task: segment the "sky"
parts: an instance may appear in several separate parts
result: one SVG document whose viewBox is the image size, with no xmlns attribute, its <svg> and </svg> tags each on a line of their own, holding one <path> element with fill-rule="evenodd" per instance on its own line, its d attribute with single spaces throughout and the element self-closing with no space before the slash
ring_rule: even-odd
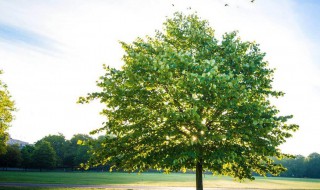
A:
<svg viewBox="0 0 320 190">
<path fill-rule="evenodd" d="M 9 131 L 12 138 L 33 143 L 46 135 L 62 133 L 69 139 L 76 133 L 87 133 L 102 126 L 104 119 L 99 113 L 103 107 L 99 102 L 82 105 L 76 103 L 78 97 L 83 96 L 90 92 L 97 91 L 96 82 L 103 73 L 102 65 L 106 64 L 112 67 L 121 68 L 123 51 L 118 41 L 131 42 L 138 37 L 153 36 L 156 29 L 162 30 L 162 23 L 176 11 L 180 11 L 186 14 L 196 12 L 202 19 L 206 19 L 215 30 L 215 34 L 218 39 L 226 32 L 237 30 L 242 40 L 255 41 L 260 44 L 261 50 L 267 53 L 266 58 L 272 68 L 276 68 L 273 85 L 275 89 L 284 91 L 286 95 L 279 99 L 273 101 L 283 115 L 295 115 L 291 122 L 300 125 L 300 129 L 280 147 L 284 153 L 308 155 L 313 152 L 320 152 L 320 127 L 319 123 L 320 109 L 320 56 L 318 52 L 320 47 L 320 1 L 314 0 L 255 0 L 254 4 L 247 0 L 111 0 L 71 0 L 67 1 L 61 0 L 12 0 L 8 1 L 0 1 L 0 67 L 4 72 L 0 79 L 6 83 L 18 110 L 14 113 L 15 118 Z"/>
</svg>

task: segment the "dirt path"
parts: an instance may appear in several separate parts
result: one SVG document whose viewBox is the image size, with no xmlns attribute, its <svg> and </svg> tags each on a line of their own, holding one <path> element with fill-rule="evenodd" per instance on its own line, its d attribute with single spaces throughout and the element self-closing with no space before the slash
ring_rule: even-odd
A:
<svg viewBox="0 0 320 190">
<path fill-rule="evenodd" d="M 106 189 L 125 190 L 149 190 L 147 189 L 154 190 L 195 190 L 195 188 L 193 187 L 165 187 L 145 186 L 136 186 L 116 185 L 86 185 L 66 184 L 43 184 L 25 183 L 0 183 L 0 187 L 53 187 L 60 188 L 58 187 L 65 188 L 97 188 Z M 204 188 L 204 190 L 222 190 L 224 189 L 218 188 Z"/>
</svg>

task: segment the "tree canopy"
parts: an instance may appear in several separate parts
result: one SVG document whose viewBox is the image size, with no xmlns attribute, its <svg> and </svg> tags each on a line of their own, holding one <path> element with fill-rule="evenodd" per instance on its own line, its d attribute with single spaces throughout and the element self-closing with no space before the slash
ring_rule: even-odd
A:
<svg viewBox="0 0 320 190">
<path fill-rule="evenodd" d="M 201 174 L 203 170 L 225 175 L 230 175 L 241 180 L 245 178 L 253 179 L 252 171 L 263 175 L 267 173 L 277 174 L 285 169 L 274 163 L 271 157 L 280 157 L 284 156 L 278 148 L 299 126 L 286 123 L 293 116 L 280 116 L 279 111 L 270 101 L 271 96 L 277 98 L 283 96 L 283 92 L 273 90 L 272 85 L 274 70 L 268 67 L 268 62 L 264 59 L 265 53 L 260 51 L 259 45 L 253 42 L 242 41 L 236 32 L 227 33 L 223 35 L 221 41 L 215 37 L 215 33 L 206 20 L 200 19 L 196 14 L 186 15 L 179 13 L 175 13 L 174 17 L 167 19 L 164 23 L 163 31 L 157 31 L 155 37 L 138 38 L 131 43 L 120 42 L 125 52 L 123 59 L 124 64 L 121 69 L 112 68 L 105 66 L 105 73 L 97 83 L 101 91 L 91 93 L 86 97 L 80 97 L 79 102 L 85 103 L 98 98 L 105 106 L 101 113 L 106 117 L 104 125 L 92 133 L 105 132 L 107 136 L 95 152 L 97 164 L 109 164 L 114 168 L 141 172 L 151 168 L 163 170 L 167 172 L 197 168 L 197 181 L 202 181 Z M 197 189 L 202 189 L 202 182 L 197 183 Z"/>
<path fill-rule="evenodd" d="M 54 149 L 49 142 L 45 141 L 38 141 L 35 145 L 35 147 L 32 156 L 32 160 L 34 160 L 34 167 L 39 168 L 41 172 L 42 169 L 50 169 L 55 167 L 56 165 L 57 158 L 56 153 Z"/>
<path fill-rule="evenodd" d="M 35 148 L 33 145 L 28 145 L 24 146 L 21 150 L 21 154 L 22 160 L 21 166 L 26 169 L 28 168 L 32 168 L 35 164 L 34 165 L 33 155 Z"/>
<path fill-rule="evenodd" d="M 13 167 L 20 167 L 20 166 L 22 159 L 22 158 L 19 146 L 16 144 L 12 144 L 14 145 L 8 145 L 6 149 L 6 153 L 2 155 L 0 155 L 0 167 L 6 167 L 4 168 Z"/>
<path fill-rule="evenodd" d="M 89 135 L 81 134 L 75 134 L 68 142 L 67 140 L 67 145 L 65 153 L 65 165 L 67 165 L 73 167 L 79 167 L 81 163 L 82 164 L 85 163 L 89 160 L 90 156 L 90 155 L 88 152 L 90 147 L 86 144 L 83 143 L 85 142 L 93 140 L 92 139 Z"/>
<path fill-rule="evenodd" d="M 63 161 L 65 153 L 66 144 L 66 140 L 64 135 L 60 133 L 57 135 L 49 135 L 44 137 L 37 142 L 38 143 L 42 141 L 44 141 L 49 142 L 51 146 L 54 150 L 56 155 L 56 162 L 57 166 L 63 166 Z"/>
<path fill-rule="evenodd" d="M 7 85 L 5 84 L 0 80 L 0 155 L 5 153 L 6 151 L 6 143 L 9 137 L 7 131 L 10 125 L 10 123 L 13 119 L 13 114 L 11 113 L 15 110 L 14 103 L 11 98 L 11 96 L 7 88 Z M 0 75 L 2 74 L 2 70 L 0 70 Z"/>
</svg>

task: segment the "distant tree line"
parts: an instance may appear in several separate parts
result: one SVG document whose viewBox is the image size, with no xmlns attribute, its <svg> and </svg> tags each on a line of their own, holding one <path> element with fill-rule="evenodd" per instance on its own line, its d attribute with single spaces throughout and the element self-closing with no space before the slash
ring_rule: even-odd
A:
<svg viewBox="0 0 320 190">
<path fill-rule="evenodd" d="M 57 135 L 48 135 L 38 141 L 33 145 L 27 145 L 21 148 L 18 144 L 10 145 L 7 146 L 5 154 L 0 155 L 0 167 L 4 170 L 7 168 L 38 169 L 40 170 L 57 169 L 66 169 L 70 170 L 81 169 L 80 164 L 88 162 L 92 155 L 91 155 L 89 150 L 94 146 L 100 145 L 104 138 L 104 135 L 95 140 L 90 136 L 83 134 L 75 134 L 70 140 L 66 140 L 63 134 L 59 134 Z M 316 153 L 313 153 L 306 157 L 299 155 L 295 156 L 295 158 L 287 158 L 280 160 L 275 160 L 275 163 L 284 165 L 283 166 L 288 169 L 280 174 L 281 177 L 310 178 L 320 178 L 320 154 Z M 98 142 L 90 145 L 82 142 Z"/>
<path fill-rule="evenodd" d="M 90 156 L 87 152 L 88 152 L 90 146 L 82 143 L 93 139 L 89 136 L 84 134 L 77 134 L 73 136 L 69 141 L 65 139 L 64 135 L 60 134 L 58 135 L 49 135 L 43 138 L 38 141 L 33 145 L 27 145 L 21 148 L 16 144 L 7 146 L 7 149 L 5 154 L 0 155 L 0 167 L 4 169 L 9 168 L 40 169 L 38 170 L 49 169 L 54 169 L 58 168 L 69 169 L 73 170 L 80 167 L 80 163 L 86 163 Z"/>
<path fill-rule="evenodd" d="M 320 178 L 320 154 L 316 153 L 312 153 L 307 157 L 300 155 L 294 156 L 296 157 L 292 159 L 288 159 L 276 160 L 276 163 L 279 163 L 283 165 L 283 166 L 288 169 L 286 171 L 281 173 L 280 176 L 282 177 L 286 177 L 307 178 Z"/>
</svg>

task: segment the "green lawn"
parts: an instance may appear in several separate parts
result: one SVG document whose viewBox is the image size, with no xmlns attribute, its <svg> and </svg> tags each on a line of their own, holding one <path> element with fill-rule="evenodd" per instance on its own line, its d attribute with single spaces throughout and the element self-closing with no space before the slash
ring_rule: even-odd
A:
<svg viewBox="0 0 320 190">
<path fill-rule="evenodd" d="M 0 185 L 0 190 L 100 190 L 102 189 L 88 188 L 49 188 L 33 187 L 1 187 Z M 118 188 L 117 190 L 119 190 Z"/>
<path fill-rule="evenodd" d="M 150 186 L 170 186 L 195 187 L 195 174 L 179 174 L 175 173 L 171 174 L 153 173 L 148 173 L 136 174 L 100 172 L 99 173 L 91 172 L 0 172 L 0 182 L 12 182 L 35 183 L 70 184 L 95 185 L 115 185 Z M 220 177 L 209 175 L 205 175 L 204 182 L 204 187 L 233 188 L 241 188 L 278 189 L 320 189 L 320 179 L 309 179 L 287 178 L 267 178 L 257 177 L 255 181 L 246 181 L 241 183 L 233 181 L 233 179 L 228 177 Z M 8 189 L 12 190 L 21 189 L 21 190 L 34 189 L 40 190 L 49 188 L 16 188 L 0 187 L 0 190 Z M 68 188 L 50 188 L 50 190 L 64 190 Z"/>
</svg>

